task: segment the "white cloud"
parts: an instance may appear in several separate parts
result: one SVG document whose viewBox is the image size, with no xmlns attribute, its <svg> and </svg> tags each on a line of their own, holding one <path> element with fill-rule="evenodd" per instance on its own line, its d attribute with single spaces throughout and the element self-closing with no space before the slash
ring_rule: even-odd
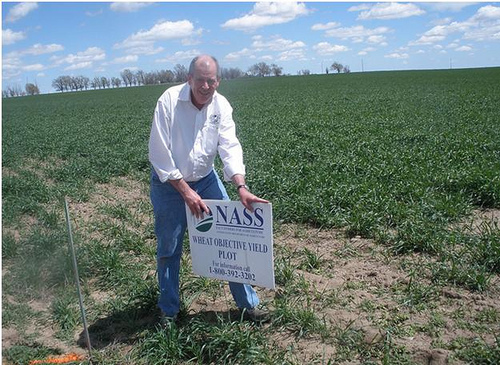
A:
<svg viewBox="0 0 500 365">
<path fill-rule="evenodd" d="M 384 20 L 405 18 L 413 16 L 417 16 L 421 15 L 426 12 L 424 11 L 414 4 L 409 3 L 403 4 L 390 2 L 392 3 L 380 3 L 376 4 L 365 10 L 363 7 L 353 7 L 350 9 L 356 8 L 356 10 L 364 10 L 358 15 L 358 20 L 364 20 L 377 19 Z"/>
<path fill-rule="evenodd" d="M 150 47 L 155 43 L 153 42 L 187 38 L 201 33 L 201 30 L 196 31 L 192 23 L 187 20 L 176 21 L 176 22 L 165 21 L 155 24 L 150 30 L 142 30 L 134 34 L 133 34 L 123 41 L 114 45 L 115 49 L 126 48 L 144 47 L 148 46 Z"/>
<path fill-rule="evenodd" d="M 227 62 L 231 62 L 238 61 L 242 59 L 253 59 L 258 58 L 262 60 L 268 58 L 272 60 L 276 59 L 280 61 L 299 60 L 307 60 L 305 48 L 306 44 L 301 41 L 295 41 L 282 38 L 279 36 L 273 36 L 266 40 L 263 36 L 257 35 L 252 37 L 252 41 L 251 48 L 245 48 L 239 51 L 227 54 L 223 59 Z M 261 52 L 270 52 L 278 52 L 278 54 L 274 56 L 270 54 L 262 55 L 257 55 Z"/>
<path fill-rule="evenodd" d="M 304 3 L 288 2 L 257 2 L 254 6 L 251 12 L 239 18 L 230 19 L 220 26 L 224 28 L 245 31 L 253 31 L 259 28 L 270 25 L 287 23 L 293 20 L 297 17 L 309 14 L 310 12 Z"/>
<path fill-rule="evenodd" d="M 321 42 L 313 46 L 313 50 L 315 50 L 318 54 L 323 56 L 326 55 L 331 55 L 342 52 L 345 52 L 349 50 L 349 48 L 345 46 L 341 45 L 337 45 L 331 44 L 327 42 Z"/>
<path fill-rule="evenodd" d="M 453 22 L 447 25 L 438 25 L 426 32 L 416 41 L 410 42 L 409 45 L 431 45 L 444 40 L 449 35 L 453 33 L 465 31 L 469 26 L 465 23 Z"/>
<path fill-rule="evenodd" d="M 110 8 L 112 11 L 119 12 L 136 12 L 145 7 L 152 5 L 152 3 L 138 2 L 115 2 L 110 4 Z"/>
<path fill-rule="evenodd" d="M 93 64 L 91 61 L 85 61 L 87 62 L 82 62 L 74 64 L 71 65 L 65 68 L 64 70 L 68 71 L 81 69 L 90 68 L 94 65 Z"/>
<path fill-rule="evenodd" d="M 386 58 L 403 59 L 408 59 L 409 57 L 410 56 L 406 53 L 393 52 L 393 53 L 385 55 L 384 57 Z"/>
<path fill-rule="evenodd" d="M 2 70 L 3 72 L 2 77 L 7 79 L 16 76 L 20 74 L 20 71 L 22 67 L 22 63 L 17 53 L 15 52 L 11 52 L 3 56 L 2 61 Z"/>
<path fill-rule="evenodd" d="M 191 61 L 192 59 L 201 53 L 199 50 L 195 49 L 191 50 L 185 51 L 180 51 L 176 52 L 172 55 L 168 55 L 167 57 L 160 59 L 158 59 L 154 62 L 163 63 L 169 62 L 175 64 L 186 61 L 187 60 Z"/>
<path fill-rule="evenodd" d="M 432 25 L 444 25 L 448 24 L 452 22 L 452 18 L 448 17 L 444 18 L 442 18 L 433 20 L 429 23 Z"/>
<path fill-rule="evenodd" d="M 103 10 L 101 9 L 95 12 L 91 12 L 89 11 L 85 12 L 85 15 L 91 17 L 95 17 L 103 14 Z"/>
<path fill-rule="evenodd" d="M 267 49 L 273 51 L 286 51 L 291 49 L 302 48 L 306 46 L 304 42 L 300 41 L 295 41 L 285 39 L 278 37 L 271 37 L 271 39 L 265 42 L 261 36 L 253 37 L 254 40 L 251 47 L 261 50 L 262 49 Z"/>
<path fill-rule="evenodd" d="M 465 31 L 463 38 L 480 41 L 496 40 L 500 40 L 500 7 L 489 5 L 482 7 L 468 21 L 470 28 Z"/>
<path fill-rule="evenodd" d="M 385 44 L 386 37 L 382 35 L 372 35 L 368 37 L 367 36 L 366 42 L 374 44 L 380 44 L 384 43 Z"/>
<path fill-rule="evenodd" d="M 243 58 L 247 58 L 254 59 L 255 57 L 255 50 L 252 50 L 248 48 L 245 48 L 241 50 L 236 52 L 232 52 L 226 55 L 224 58 L 225 61 L 230 62 L 237 61 Z"/>
<path fill-rule="evenodd" d="M 58 56 L 52 56 L 50 61 L 53 61 L 55 65 L 70 64 L 63 70 L 74 70 L 86 68 L 90 68 L 94 66 L 94 62 L 104 60 L 106 57 L 105 51 L 97 47 L 90 47 L 84 51 L 78 52 L 75 54 L 71 54 L 62 57 Z"/>
<path fill-rule="evenodd" d="M 40 71 L 46 68 L 41 64 L 31 64 L 33 65 L 29 65 L 23 66 L 23 70 L 26 71 Z"/>
<path fill-rule="evenodd" d="M 370 37 L 384 34 L 388 33 L 392 30 L 387 27 L 379 27 L 372 29 L 365 28 L 360 25 L 347 28 L 338 28 L 326 31 L 325 34 L 326 36 L 339 38 L 344 39 L 349 39 L 354 42 L 357 43 L 365 41 Z"/>
<path fill-rule="evenodd" d="M 25 50 L 21 51 L 22 54 L 40 55 L 43 54 L 52 53 L 64 50 L 64 46 L 57 44 L 50 44 L 46 45 L 40 44 L 36 44 L 31 47 Z"/>
<path fill-rule="evenodd" d="M 452 22 L 448 24 L 443 24 L 435 26 L 426 32 L 418 39 L 409 43 L 409 45 L 431 45 L 445 40 L 449 35 L 457 33 L 462 33 L 464 39 L 481 41 L 500 40 L 500 7 L 489 5 L 479 8 L 475 15 L 462 22 Z"/>
<path fill-rule="evenodd" d="M 127 63 L 136 62 L 138 61 L 138 56 L 136 55 L 127 55 L 127 56 L 116 58 L 111 62 L 114 63 L 119 64 L 123 63 Z"/>
<path fill-rule="evenodd" d="M 28 55 L 32 55 L 36 56 L 44 54 L 56 52 L 64 49 L 61 45 L 55 44 L 46 45 L 36 44 L 26 49 L 14 51 L 8 53 L 4 55 L 2 60 L 3 78 L 8 79 L 18 76 L 22 72 L 27 72 L 38 71 L 48 68 L 40 63 L 25 65 L 21 57 Z M 56 56 L 52 56 L 52 60 L 54 60 Z"/>
<path fill-rule="evenodd" d="M 16 43 L 18 41 L 22 40 L 26 38 L 26 36 L 24 32 L 17 32 L 13 31 L 10 29 L 4 29 L 6 30 L 2 30 L 2 41 L 3 45 L 8 45 Z"/>
<path fill-rule="evenodd" d="M 456 47 L 455 51 L 460 52 L 467 52 L 472 51 L 472 47 L 468 46 L 461 46 L 457 48 Z"/>
<path fill-rule="evenodd" d="M 16 5 L 12 8 L 10 10 L 6 17 L 5 22 L 9 23 L 10 22 L 14 22 L 24 17 L 29 13 L 34 10 L 38 8 L 38 4 L 34 2 L 23 2 L 25 3 L 20 3 Z"/>
<path fill-rule="evenodd" d="M 297 48 L 295 49 L 291 49 L 280 53 L 278 56 L 277 60 L 280 61 L 302 60 L 307 60 L 306 54 L 304 49 L 301 49 Z"/>
<path fill-rule="evenodd" d="M 359 4 L 361 5 L 356 5 L 349 8 L 348 11 L 351 12 L 357 11 L 368 10 L 370 9 L 371 5 L 367 4 Z"/>
<path fill-rule="evenodd" d="M 368 54 L 368 52 L 371 52 L 376 51 L 376 48 L 372 47 L 368 47 L 366 48 L 365 48 L 359 52 L 358 51 L 358 55 L 359 55 L 363 56 Z"/>
<path fill-rule="evenodd" d="M 154 55 L 160 53 L 164 51 L 164 47 L 154 47 L 154 44 L 146 44 L 146 45 L 127 49 L 127 53 L 131 54 L 142 55 Z"/>
<path fill-rule="evenodd" d="M 500 18 L 500 7 L 496 7 L 491 5 L 486 5 L 488 6 L 481 7 L 477 12 L 471 19 L 471 21 L 482 21 L 495 20 L 499 20 Z"/>
<path fill-rule="evenodd" d="M 458 12 L 462 10 L 464 8 L 475 4 L 477 3 L 467 2 L 446 2 L 442 1 L 440 2 L 426 3 L 422 4 L 432 10 L 440 12 L 445 12 L 449 11 L 454 12 Z"/>
<path fill-rule="evenodd" d="M 329 22 L 325 24 L 317 23 L 319 24 L 314 24 L 311 28 L 311 30 L 328 30 L 340 26 L 340 23 L 334 22 Z"/>
</svg>

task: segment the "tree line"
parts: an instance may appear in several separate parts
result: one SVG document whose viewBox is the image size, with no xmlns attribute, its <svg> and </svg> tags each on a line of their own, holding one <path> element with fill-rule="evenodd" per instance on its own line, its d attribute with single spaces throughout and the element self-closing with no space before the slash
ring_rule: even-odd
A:
<svg viewBox="0 0 500 365">
<path fill-rule="evenodd" d="M 29 95 L 37 95 L 41 93 L 37 84 L 30 83 L 26 83 L 24 91 L 21 87 L 17 86 L 10 86 L 6 89 L 2 90 L 2 96 L 3 98 Z"/>
<path fill-rule="evenodd" d="M 120 73 L 120 77 L 94 77 L 93 79 L 83 76 L 60 76 L 52 81 L 52 87 L 57 91 L 63 92 L 66 91 L 76 91 L 92 89 L 104 89 L 112 87 L 115 88 L 125 86 L 125 87 L 163 84 L 179 82 L 186 82 L 189 70 L 184 66 L 177 63 L 173 70 L 160 70 L 149 72 L 145 72 L 142 70 L 133 71 L 129 69 L 125 69 Z M 241 77 L 245 74 L 238 68 L 221 68 L 222 79 L 232 79 Z"/>
<path fill-rule="evenodd" d="M 141 70 L 133 71 L 129 69 L 124 70 L 120 73 L 120 77 L 110 77 L 98 76 L 91 78 L 84 76 L 74 76 L 66 75 L 60 76 L 52 81 L 52 87 L 57 91 L 61 92 L 78 91 L 92 89 L 100 89 L 137 86 L 163 84 L 187 81 L 188 69 L 184 66 L 178 63 L 173 70 L 163 70 L 148 72 Z M 221 73 L 222 79 L 234 79 L 242 77 L 258 77 L 279 76 L 283 76 L 283 68 L 274 63 L 269 65 L 265 62 L 260 62 L 253 65 L 245 72 L 238 68 L 222 68 Z M 10 97 L 41 94 L 37 85 L 32 83 L 26 83 L 24 91 L 18 86 L 14 87 L 10 86 L 5 90 L 2 91 L 2 98 Z M 331 67 L 326 69 L 326 73 L 330 70 L 339 72 L 350 73 L 349 65 L 344 66 L 338 62 L 334 62 Z M 310 71 L 306 69 L 297 72 L 298 75 L 310 75 Z"/>
</svg>

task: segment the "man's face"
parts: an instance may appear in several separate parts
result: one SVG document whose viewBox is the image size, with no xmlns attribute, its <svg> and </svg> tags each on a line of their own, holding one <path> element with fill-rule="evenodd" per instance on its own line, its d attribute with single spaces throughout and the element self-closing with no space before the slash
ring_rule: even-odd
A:
<svg viewBox="0 0 500 365">
<path fill-rule="evenodd" d="M 215 63 L 210 59 L 199 59 L 196 64 L 193 75 L 188 75 L 188 82 L 191 88 L 192 94 L 192 101 L 194 105 L 200 108 L 208 102 L 209 102 L 213 95 L 219 84 L 219 81 L 217 77 L 217 71 Z"/>
</svg>

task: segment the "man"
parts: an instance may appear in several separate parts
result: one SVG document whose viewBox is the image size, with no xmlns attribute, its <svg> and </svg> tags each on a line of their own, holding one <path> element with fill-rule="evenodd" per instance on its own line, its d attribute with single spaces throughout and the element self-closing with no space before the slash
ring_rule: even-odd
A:
<svg viewBox="0 0 500 365">
<path fill-rule="evenodd" d="M 233 181 L 243 205 L 251 211 L 253 202 L 268 202 L 251 193 L 245 183 L 245 167 L 243 163 L 242 149 L 235 132 L 235 126 L 232 116 L 232 108 L 226 98 L 216 92 L 220 82 L 220 68 L 216 59 L 208 55 L 202 55 L 193 59 L 190 65 L 187 83 L 169 88 L 158 100 L 154 115 L 149 144 L 149 158 L 153 167 L 151 179 L 151 200 L 153 205 L 155 220 L 155 233 L 157 237 L 157 262 L 160 293 L 158 304 L 162 312 L 163 322 L 176 320 L 180 308 L 179 293 L 179 273 L 183 239 L 187 225 L 185 209 L 185 203 L 192 214 L 199 218 L 205 213 L 209 214 L 209 209 L 202 199 L 217 199 L 230 200 L 220 179 L 214 171 L 214 160 L 218 151 L 224 166 L 223 170 L 225 181 Z M 230 282 L 229 284 L 234 300 L 246 319 L 261 322 L 267 319 L 267 312 L 257 309 L 260 300 L 251 285 Z"/>
</svg>

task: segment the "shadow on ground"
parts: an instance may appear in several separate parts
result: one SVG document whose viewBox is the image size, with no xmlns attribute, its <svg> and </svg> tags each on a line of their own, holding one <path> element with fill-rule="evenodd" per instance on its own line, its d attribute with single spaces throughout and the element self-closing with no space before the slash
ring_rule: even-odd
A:
<svg viewBox="0 0 500 365">
<path fill-rule="evenodd" d="M 128 344 L 132 344 L 136 342 L 144 331 L 154 329 L 159 326 L 160 311 L 156 308 L 139 308 L 131 307 L 124 310 L 115 311 L 107 317 L 101 318 L 89 325 L 88 330 L 92 348 L 98 350 L 117 343 Z M 206 323 L 216 325 L 222 321 L 220 320 L 232 322 L 241 320 L 241 313 L 237 310 L 221 311 L 205 311 L 192 314 L 181 314 L 178 322 L 178 326 L 186 325 L 195 319 Z M 78 345 L 83 348 L 87 347 L 86 337 L 83 331 L 79 334 Z"/>
</svg>

